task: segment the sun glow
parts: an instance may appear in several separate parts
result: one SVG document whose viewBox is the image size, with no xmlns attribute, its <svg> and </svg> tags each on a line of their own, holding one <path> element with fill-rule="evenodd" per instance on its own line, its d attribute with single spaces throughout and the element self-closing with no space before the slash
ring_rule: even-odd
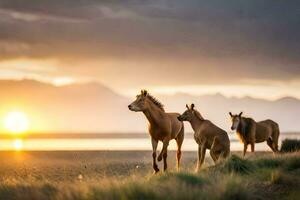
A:
<svg viewBox="0 0 300 200">
<path fill-rule="evenodd" d="M 16 139 L 15 141 L 14 139 L 13 145 L 15 150 L 17 151 L 21 151 L 23 148 L 23 141 L 20 139 Z"/>
<path fill-rule="evenodd" d="M 60 78 L 56 78 L 53 80 L 53 84 L 57 86 L 69 85 L 70 84 L 74 83 L 75 81 L 73 78 L 69 77 L 58 77 Z"/>
<path fill-rule="evenodd" d="M 8 131 L 14 134 L 20 134 L 25 132 L 29 130 L 29 120 L 26 114 L 22 112 L 18 111 L 14 111 L 7 114 L 4 120 L 4 125 L 7 131 Z"/>
</svg>

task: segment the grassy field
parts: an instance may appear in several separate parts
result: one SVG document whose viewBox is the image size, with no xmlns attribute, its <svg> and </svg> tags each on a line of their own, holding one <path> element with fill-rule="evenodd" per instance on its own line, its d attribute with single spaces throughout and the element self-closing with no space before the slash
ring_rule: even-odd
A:
<svg viewBox="0 0 300 200">
<path fill-rule="evenodd" d="M 194 174 L 196 152 L 184 152 L 183 156 L 182 169 L 180 173 L 175 172 L 175 155 L 172 151 L 169 156 L 170 166 L 169 173 L 162 173 L 158 175 L 152 175 L 151 162 L 151 152 L 129 152 L 108 152 L 103 151 L 99 152 L 0 152 L 0 200 L 73 200 L 118 199 L 126 200 L 141 199 L 265 199 L 300 199 L 300 153 L 279 154 L 275 156 L 270 153 L 249 153 L 246 159 L 241 159 L 240 153 L 235 153 L 225 162 L 213 167 L 211 159 L 207 158 L 203 169 L 199 174 Z"/>
</svg>

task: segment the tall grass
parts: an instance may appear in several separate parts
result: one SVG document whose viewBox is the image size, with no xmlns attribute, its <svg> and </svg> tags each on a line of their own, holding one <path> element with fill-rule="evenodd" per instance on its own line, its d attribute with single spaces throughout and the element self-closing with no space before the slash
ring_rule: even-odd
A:
<svg viewBox="0 0 300 200">
<path fill-rule="evenodd" d="M 288 193 L 290 198 L 299 197 L 300 173 L 300 153 L 292 153 L 294 154 L 270 155 L 246 159 L 233 155 L 222 163 L 215 166 L 204 169 L 199 173 L 193 173 L 188 171 L 163 173 L 156 175 L 138 175 L 134 173 L 126 177 L 99 177 L 98 179 L 86 178 L 89 174 L 84 174 L 82 180 L 75 179 L 72 181 L 52 181 L 48 179 L 10 179 L 0 182 L 0 200 L 105 200 L 133 200 L 137 199 L 146 200 L 167 200 L 192 199 L 216 200 L 255 199 L 279 199 L 288 197 Z M 29 176 L 32 172 L 28 170 Z"/>
<path fill-rule="evenodd" d="M 58 189 L 54 186 L 50 184 L 46 183 L 42 184 L 36 183 L 20 183 L 16 184 L 10 183 L 1 183 L 0 186 L 0 199 L 3 200 L 33 200 L 42 200 L 40 199 L 47 200 L 51 200 L 55 198 L 58 192 Z"/>
<path fill-rule="evenodd" d="M 283 140 L 281 148 L 281 152 L 291 152 L 300 151 L 300 140 L 294 139 L 287 139 Z"/>
<path fill-rule="evenodd" d="M 243 159 L 235 155 L 232 155 L 232 156 L 220 164 L 215 166 L 214 168 L 226 173 L 236 173 L 244 175 L 245 174 L 249 174 L 255 170 L 256 166 L 251 162 L 249 160 Z"/>
<path fill-rule="evenodd" d="M 271 158 L 264 158 L 258 159 L 252 162 L 259 168 L 270 168 L 274 169 L 279 167 L 283 165 L 284 159 L 282 159 L 279 157 L 275 158 L 275 157 Z"/>
</svg>

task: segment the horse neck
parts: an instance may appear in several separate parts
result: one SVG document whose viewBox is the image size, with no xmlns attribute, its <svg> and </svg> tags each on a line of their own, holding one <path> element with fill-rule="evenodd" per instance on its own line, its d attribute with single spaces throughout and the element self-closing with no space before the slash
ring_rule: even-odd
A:
<svg viewBox="0 0 300 200">
<path fill-rule="evenodd" d="M 161 109 L 157 107 L 157 106 L 152 103 L 150 103 L 148 108 L 144 111 L 143 112 L 146 117 L 151 125 L 152 125 L 156 124 L 155 125 L 159 124 L 160 120 L 161 122 L 161 117 L 166 113 Z"/>
<path fill-rule="evenodd" d="M 194 116 L 190 122 L 193 130 L 195 131 L 193 132 L 197 132 L 197 131 L 200 127 L 204 121 L 204 118 L 203 120 L 199 118 L 196 116 Z"/>
</svg>

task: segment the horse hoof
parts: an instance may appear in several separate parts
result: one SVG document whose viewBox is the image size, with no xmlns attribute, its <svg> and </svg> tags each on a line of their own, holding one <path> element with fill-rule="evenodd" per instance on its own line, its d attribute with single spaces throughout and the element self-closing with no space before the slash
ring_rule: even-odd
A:
<svg viewBox="0 0 300 200">
<path fill-rule="evenodd" d="M 157 160 L 160 162 L 161 160 L 162 162 L 162 156 L 159 156 Z"/>
<path fill-rule="evenodd" d="M 153 172 L 153 176 L 154 175 L 158 174 L 160 170 L 158 169 L 157 169 Z"/>
</svg>

